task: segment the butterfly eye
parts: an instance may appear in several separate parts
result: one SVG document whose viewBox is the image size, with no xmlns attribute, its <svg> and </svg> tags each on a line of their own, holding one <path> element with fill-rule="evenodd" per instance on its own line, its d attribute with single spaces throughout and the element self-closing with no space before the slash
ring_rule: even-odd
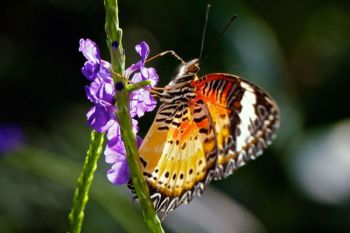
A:
<svg viewBox="0 0 350 233">
<path fill-rule="evenodd" d="M 188 67 L 188 73 L 198 73 L 199 69 L 200 69 L 198 65 L 199 64 L 192 64 L 192 65 Z"/>
<path fill-rule="evenodd" d="M 198 64 L 199 60 L 197 59 L 193 59 L 192 61 L 188 62 L 186 69 L 187 67 L 187 73 L 194 73 L 194 74 L 199 72 L 200 68 L 199 67 L 199 62 Z"/>
</svg>

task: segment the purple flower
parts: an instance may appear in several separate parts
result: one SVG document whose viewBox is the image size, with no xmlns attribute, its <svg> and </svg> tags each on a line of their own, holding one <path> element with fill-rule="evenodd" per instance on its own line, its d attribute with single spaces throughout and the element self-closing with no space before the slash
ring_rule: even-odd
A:
<svg viewBox="0 0 350 233">
<path fill-rule="evenodd" d="M 94 42 L 88 39 L 81 39 L 79 49 L 87 60 L 82 68 L 82 72 L 87 79 L 92 82 L 85 87 L 86 97 L 95 105 L 87 112 L 87 119 L 88 125 L 99 132 L 107 132 L 107 144 L 104 152 L 106 162 L 113 165 L 107 172 L 108 179 L 115 184 L 125 184 L 129 179 L 129 170 L 126 155 L 125 145 L 122 139 L 120 126 L 115 115 L 116 107 L 114 106 L 115 98 L 115 85 L 110 70 L 111 64 L 101 59 L 100 53 L 98 48 Z M 130 113 L 132 117 L 136 116 L 141 117 L 146 112 L 152 111 L 156 106 L 156 101 L 149 92 L 150 88 L 155 86 L 158 81 L 158 76 L 154 68 L 146 68 L 144 65 L 150 51 L 146 42 L 142 42 L 135 47 L 141 58 L 138 62 L 130 66 L 125 72 L 125 76 L 133 83 L 147 80 L 151 80 L 151 85 L 137 90 L 130 93 Z M 132 118 L 132 128 L 135 135 L 138 133 L 138 121 Z M 137 145 L 140 146 L 142 141 L 141 137 L 137 137 Z"/>
<path fill-rule="evenodd" d="M 23 132 L 19 126 L 12 124 L 3 124 L 1 125 L 0 126 L 0 154 L 2 154 L 10 152 L 17 149 L 23 145 L 24 141 L 24 136 Z"/>
<path fill-rule="evenodd" d="M 84 65 L 82 69 L 82 72 L 89 81 L 93 81 L 96 78 L 97 74 L 100 70 L 101 64 L 100 65 L 101 61 L 100 53 L 98 48 L 94 42 L 88 39 L 84 40 L 85 39 L 80 39 L 80 42 L 79 51 L 83 53 L 84 56 L 87 60 Z"/>
<path fill-rule="evenodd" d="M 134 91 L 130 94 L 130 113 L 132 117 L 136 116 L 141 117 L 143 116 L 145 112 L 149 112 L 153 110 L 156 106 L 157 102 L 156 101 L 148 91 L 143 89 L 138 89 L 140 90 Z"/>
<path fill-rule="evenodd" d="M 129 179 L 130 175 L 129 174 L 129 170 L 127 161 L 126 156 L 117 157 L 120 159 L 114 163 L 111 168 L 107 172 L 107 177 L 109 181 L 117 185 L 121 185 L 127 183 Z"/>
<path fill-rule="evenodd" d="M 115 121 L 111 119 L 115 119 L 114 113 L 103 107 L 98 106 L 94 106 L 88 111 L 87 116 L 87 121 L 88 125 L 92 127 L 94 129 L 99 132 L 106 132 L 111 126 Z"/>
<path fill-rule="evenodd" d="M 114 87 L 113 79 L 108 77 L 106 77 L 103 79 L 99 77 L 98 77 L 89 85 L 91 86 L 85 86 L 85 90 L 87 97 L 90 101 L 96 105 L 97 105 L 109 108 L 113 108 L 113 104 L 115 92 Z"/>
<path fill-rule="evenodd" d="M 121 138 L 120 131 L 119 131 L 117 136 L 110 138 L 108 142 L 104 153 L 106 162 L 110 164 L 113 164 L 111 168 L 107 172 L 107 177 L 110 181 L 111 182 L 118 185 L 123 184 L 127 182 L 129 178 L 129 172 L 124 143 Z"/>
<path fill-rule="evenodd" d="M 144 88 L 133 91 L 130 95 L 130 113 L 132 117 L 136 117 L 134 116 L 142 117 L 146 111 L 147 112 L 153 111 L 156 106 L 157 102 L 156 101 L 148 90 L 156 85 L 159 79 L 155 69 L 153 68 L 147 68 L 143 66 L 150 52 L 149 47 L 146 42 L 142 42 L 134 48 L 138 52 L 141 57 L 141 60 L 135 64 L 131 65 L 126 71 L 127 78 L 128 76 L 129 78 L 132 73 L 133 75 L 130 82 L 135 83 L 142 81 L 149 80 L 151 81 L 151 85 Z"/>
<path fill-rule="evenodd" d="M 150 51 L 146 42 L 142 42 L 135 47 L 135 48 L 141 58 L 137 63 L 133 64 L 128 68 L 126 70 L 125 75 L 133 84 L 141 81 L 150 80 L 151 83 L 150 87 L 146 87 L 132 92 L 130 95 L 130 113 L 132 117 L 138 116 L 139 117 L 143 116 L 145 112 L 152 111 L 156 106 L 156 101 L 149 92 L 149 89 L 157 84 L 159 78 L 154 68 L 148 68 L 144 67 L 145 63 Z M 126 183 L 129 179 L 129 173 L 124 144 L 121 138 L 120 127 L 110 127 L 107 135 L 108 141 L 105 152 L 106 160 L 107 163 L 113 164 L 107 175 L 108 179 L 113 183 L 118 185 Z M 138 132 L 137 121 L 133 119 L 132 123 L 135 136 Z M 141 138 L 137 136 L 137 143 L 139 147 L 142 142 Z"/>
<path fill-rule="evenodd" d="M 139 44 L 135 46 L 135 49 L 140 56 L 141 56 L 141 60 L 140 61 L 136 63 L 131 65 L 131 66 L 127 68 L 125 72 L 127 77 L 128 77 L 134 72 L 141 69 L 143 67 L 146 60 L 148 56 L 150 51 L 149 47 L 147 43 L 143 41 Z"/>
<path fill-rule="evenodd" d="M 105 158 L 106 163 L 113 164 L 111 169 L 108 170 L 107 175 L 108 179 L 113 183 L 119 185 L 124 184 L 128 181 L 129 177 L 129 171 L 126 156 L 126 152 L 125 148 L 124 143 L 121 137 L 120 126 L 116 123 L 111 126 L 108 131 L 107 136 L 108 141 L 104 152 Z M 132 126 L 134 134 L 136 135 L 138 131 L 137 121 L 134 119 L 132 119 Z M 141 138 L 137 136 L 137 142 L 138 148 L 142 142 Z"/>
<path fill-rule="evenodd" d="M 90 85 L 85 86 L 85 90 L 87 97 L 94 105 L 87 114 L 87 119 L 88 125 L 97 131 L 102 133 L 106 131 L 110 126 L 110 120 L 115 119 L 114 112 L 115 112 L 114 101 L 115 92 L 113 79 L 109 71 L 111 64 L 101 59 L 100 53 L 98 48 L 94 42 L 88 39 L 81 39 L 80 44 L 79 51 L 83 53 L 84 56 L 87 60 L 82 68 L 82 72 L 86 78 L 90 81 L 92 81 Z"/>
<path fill-rule="evenodd" d="M 120 135 L 120 134 L 117 136 L 112 138 L 107 144 L 107 145 L 105 152 L 104 151 L 106 163 L 113 164 L 111 168 L 107 171 L 107 177 L 109 181 L 117 185 L 125 184 L 129 179 L 130 175 L 129 174 L 129 170 L 126 155 L 125 147 Z M 137 136 L 137 145 L 138 147 L 142 144 L 142 140 L 141 138 Z"/>
</svg>

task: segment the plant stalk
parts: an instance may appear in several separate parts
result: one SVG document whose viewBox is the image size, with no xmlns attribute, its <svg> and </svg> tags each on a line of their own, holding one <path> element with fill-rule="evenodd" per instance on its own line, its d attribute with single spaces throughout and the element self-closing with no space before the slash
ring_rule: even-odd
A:
<svg viewBox="0 0 350 233">
<path fill-rule="evenodd" d="M 126 88 L 116 92 L 116 105 L 118 110 L 116 114 L 119 124 L 120 124 L 122 137 L 125 146 L 131 179 L 140 203 L 144 219 L 151 233 L 162 233 L 164 232 L 162 228 L 161 223 L 154 209 L 153 204 L 150 198 L 148 186 L 143 175 L 135 136 L 132 130 L 131 118 L 129 110 L 129 88 Z M 119 27 L 118 8 L 118 0 L 105 0 L 106 20 L 105 29 L 107 36 L 107 42 L 110 50 L 112 67 L 113 71 L 112 73 L 116 82 L 122 82 L 124 87 L 128 87 L 127 79 L 123 77 L 125 69 L 125 56 L 122 44 L 122 31 Z M 131 87 L 131 89 L 136 89 L 136 87 Z"/>
<path fill-rule="evenodd" d="M 84 217 L 84 211 L 89 198 L 89 192 L 94 176 L 94 174 L 97 168 L 97 163 L 103 149 L 104 138 L 104 134 L 99 133 L 95 131 L 91 131 L 91 141 L 89 149 L 88 149 L 83 168 L 79 178 L 78 179 L 78 183 L 74 194 L 73 205 L 68 217 L 69 219 L 69 233 L 81 233 L 82 225 Z"/>
</svg>

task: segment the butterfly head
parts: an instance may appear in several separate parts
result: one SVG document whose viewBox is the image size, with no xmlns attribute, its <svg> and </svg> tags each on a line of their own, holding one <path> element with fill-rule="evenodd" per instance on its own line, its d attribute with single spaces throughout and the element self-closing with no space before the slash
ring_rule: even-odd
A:
<svg viewBox="0 0 350 233">
<path fill-rule="evenodd" d="M 179 70 L 176 76 L 178 77 L 190 75 L 194 75 L 198 73 L 200 69 L 199 66 L 199 59 L 192 59 L 190 61 L 180 65 Z"/>
<path fill-rule="evenodd" d="M 188 82 L 196 79 L 197 75 L 196 75 L 199 71 L 200 70 L 199 65 L 199 59 L 193 59 L 188 62 L 185 62 L 180 65 L 175 74 L 174 79 L 170 82 L 168 86 L 172 86 L 171 87 L 175 86 L 179 86 L 186 85 Z"/>
</svg>

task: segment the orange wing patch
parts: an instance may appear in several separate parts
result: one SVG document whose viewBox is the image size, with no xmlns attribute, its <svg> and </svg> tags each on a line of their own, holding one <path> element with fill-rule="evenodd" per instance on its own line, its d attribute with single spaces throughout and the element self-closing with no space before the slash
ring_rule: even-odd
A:
<svg viewBox="0 0 350 233">
<path fill-rule="evenodd" d="M 221 164 L 224 163 L 225 158 L 227 155 L 225 148 L 229 143 L 233 141 L 231 126 L 235 122 L 231 122 L 231 115 L 235 113 L 240 107 L 239 103 L 240 99 L 240 96 L 242 92 L 238 90 L 239 84 L 238 80 L 235 80 L 231 78 L 222 78 L 211 77 L 199 80 L 192 83 L 196 88 L 197 99 L 202 99 L 209 111 L 210 116 L 215 129 L 216 134 L 217 148 L 218 153 L 217 164 Z M 228 107 L 228 101 L 230 97 L 230 93 L 233 91 L 236 91 L 235 96 L 236 100 L 234 101 L 235 105 Z"/>
</svg>

